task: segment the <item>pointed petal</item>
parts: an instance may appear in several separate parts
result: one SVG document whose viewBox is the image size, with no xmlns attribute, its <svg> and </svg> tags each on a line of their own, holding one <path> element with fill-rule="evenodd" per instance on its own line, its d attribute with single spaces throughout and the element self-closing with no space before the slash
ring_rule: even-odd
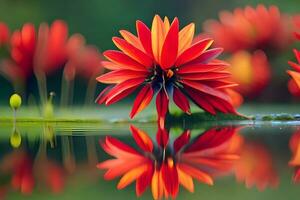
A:
<svg viewBox="0 0 300 200">
<path fill-rule="evenodd" d="M 142 46 L 140 41 L 138 37 L 129 32 L 125 30 L 120 30 L 120 33 L 125 40 L 130 44 L 136 47 L 142 51 L 144 51 L 144 50 L 143 46 Z"/>
<path fill-rule="evenodd" d="M 173 66 L 175 62 L 177 57 L 178 47 L 178 36 L 179 26 L 179 22 L 177 18 L 175 18 L 167 34 L 163 45 L 161 54 L 160 65 L 163 69 L 167 69 Z"/>
<path fill-rule="evenodd" d="M 189 47 L 192 43 L 194 35 L 195 29 L 195 25 L 194 23 L 190 23 L 190 24 L 184 27 L 179 33 L 179 42 L 178 55 L 179 55 Z"/>
<path fill-rule="evenodd" d="M 214 115 L 216 114 L 216 112 L 212 105 L 211 105 L 204 99 L 202 94 L 191 88 L 187 87 L 185 87 L 185 88 L 187 92 L 190 96 L 193 101 L 200 107 L 206 111 Z"/>
<path fill-rule="evenodd" d="M 107 61 L 102 61 L 101 64 L 103 67 L 109 70 L 117 70 L 122 69 L 122 66 L 119 65 L 113 62 Z"/>
<path fill-rule="evenodd" d="M 114 63 L 115 63 L 120 66 L 120 69 L 126 69 L 140 71 L 146 71 L 148 70 L 144 66 L 132 59 L 128 56 L 122 52 L 113 50 L 107 50 L 109 51 L 105 51 L 103 54 L 106 58 Z"/>
<path fill-rule="evenodd" d="M 152 67 L 152 61 L 151 57 L 150 57 L 145 53 L 129 43 L 127 41 L 117 37 L 113 37 L 113 41 L 118 48 L 131 58 L 144 66 L 148 68 L 151 67 Z"/>
<path fill-rule="evenodd" d="M 173 197 L 171 198 L 176 198 L 177 195 L 179 190 L 179 184 L 178 175 L 175 163 L 174 164 L 173 158 L 168 158 L 166 163 L 163 163 L 161 169 L 163 181 L 167 192 L 169 194 Z"/>
<path fill-rule="evenodd" d="M 164 128 L 165 118 L 168 111 L 168 108 L 169 100 L 164 90 L 159 90 L 161 91 L 157 94 L 156 101 L 156 107 L 158 119 L 159 127 L 163 129 Z"/>
<path fill-rule="evenodd" d="M 230 102 L 230 100 L 229 96 L 225 93 L 221 91 L 215 89 L 205 85 L 198 82 L 187 80 L 182 80 L 182 82 L 183 84 L 193 88 L 204 93 L 217 97 Z"/>
<path fill-rule="evenodd" d="M 137 144 L 143 151 L 148 152 L 152 152 L 153 150 L 153 144 L 151 138 L 143 131 L 138 129 L 132 125 L 131 124 L 130 129 L 131 131 L 134 139 Z"/>
<path fill-rule="evenodd" d="M 174 146 L 173 144 L 174 148 L 175 154 L 179 152 L 177 151 L 180 151 L 185 145 L 189 143 L 191 134 L 190 130 L 187 130 L 185 131 L 177 138 L 176 139 L 174 142 Z"/>
<path fill-rule="evenodd" d="M 118 189 L 122 189 L 124 188 L 140 177 L 146 170 L 147 172 L 147 164 L 143 164 L 145 165 L 142 165 L 127 172 L 120 180 L 117 186 Z"/>
<path fill-rule="evenodd" d="M 287 72 L 293 79 L 298 87 L 299 89 L 300 87 L 300 73 L 298 72 L 293 71 L 289 70 Z"/>
<path fill-rule="evenodd" d="M 133 106 L 132 110 L 130 114 L 130 118 L 132 118 L 138 113 L 148 106 L 151 101 L 153 97 L 154 92 L 153 91 L 152 87 L 149 83 L 148 85 L 144 86 L 142 90 L 140 91 L 135 100 Z"/>
<path fill-rule="evenodd" d="M 228 68 L 228 66 L 220 64 L 188 64 L 190 65 L 185 65 L 180 67 L 177 72 L 178 74 L 195 73 L 203 73 L 215 71 L 222 71 Z"/>
<path fill-rule="evenodd" d="M 145 79 L 147 77 L 148 73 L 143 71 L 122 70 L 121 70 L 116 70 L 107 73 L 101 76 L 97 77 L 97 81 L 108 84 L 117 84 L 126 81 L 130 79 L 143 78 Z"/>
<path fill-rule="evenodd" d="M 160 172 L 161 171 L 155 170 L 153 174 L 153 176 L 151 182 L 151 188 L 153 199 L 158 200 L 158 199 L 162 199 L 164 191 L 164 186 L 165 188 L 162 178 L 162 176 Z"/>
<path fill-rule="evenodd" d="M 138 197 L 140 197 L 151 183 L 152 178 L 153 174 L 153 166 L 152 164 L 148 164 L 148 168 L 147 169 L 136 181 L 136 193 Z"/>
<path fill-rule="evenodd" d="M 138 20 L 136 23 L 136 26 L 138 37 L 141 43 L 145 50 L 148 54 L 148 55 L 152 57 L 153 56 L 152 49 L 151 36 L 151 32 L 149 28 L 142 22 Z"/>
<path fill-rule="evenodd" d="M 144 82 L 144 78 L 139 78 L 135 79 L 131 79 L 123 82 L 117 85 L 113 88 L 110 91 L 107 95 L 106 105 L 110 104 L 110 100 L 111 102 L 112 100 L 123 92 L 132 88 L 136 88 L 141 84 Z M 125 95 L 129 95 L 129 93 Z"/>
<path fill-rule="evenodd" d="M 195 178 L 199 181 L 205 183 L 209 185 L 213 185 L 213 181 L 212 177 L 208 174 L 197 169 L 189 165 L 180 163 L 179 165 L 178 163 L 178 167 L 183 171 L 191 176 Z"/>
<path fill-rule="evenodd" d="M 107 93 L 113 88 L 112 84 L 111 86 L 108 86 L 104 89 L 103 89 L 96 99 L 96 102 L 99 104 L 101 104 L 105 102 L 107 98 Z"/>
<path fill-rule="evenodd" d="M 223 48 L 212 48 L 214 49 L 210 49 L 204 52 L 199 56 L 195 59 L 188 63 L 189 65 L 196 64 L 209 64 L 209 62 L 215 59 L 223 52 Z"/>
<path fill-rule="evenodd" d="M 188 114 L 191 114 L 189 101 L 188 100 L 182 92 L 178 88 L 174 87 L 173 98 L 175 104 L 184 112 Z"/>
<path fill-rule="evenodd" d="M 164 40 L 164 24 L 160 17 L 157 15 L 155 15 L 155 16 L 152 23 L 151 34 L 153 55 L 156 62 L 159 63 L 160 63 L 160 57 Z"/>
<path fill-rule="evenodd" d="M 177 59 L 175 64 L 177 67 L 189 62 L 197 58 L 210 47 L 213 41 L 212 39 L 206 39 L 201 41 L 200 41 L 194 44 L 189 48 L 184 51 Z"/>
<path fill-rule="evenodd" d="M 169 141 L 169 133 L 167 132 L 168 131 L 159 127 L 156 135 L 156 139 L 157 143 L 161 148 L 165 148 L 167 145 Z"/>
<path fill-rule="evenodd" d="M 178 167 L 177 166 L 177 170 L 179 179 L 179 183 L 184 187 L 190 192 L 193 193 L 194 191 L 194 185 L 192 177 L 183 171 Z"/>
</svg>

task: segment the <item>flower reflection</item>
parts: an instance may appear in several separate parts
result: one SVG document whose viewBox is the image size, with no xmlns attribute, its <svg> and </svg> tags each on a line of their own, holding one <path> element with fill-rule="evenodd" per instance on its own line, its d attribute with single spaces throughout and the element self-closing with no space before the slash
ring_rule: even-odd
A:
<svg viewBox="0 0 300 200">
<path fill-rule="evenodd" d="M 279 184 L 279 178 L 276 170 L 274 167 L 274 163 L 271 154 L 266 147 L 266 146 L 261 143 L 250 141 L 245 140 L 242 136 L 236 135 L 233 141 L 235 145 L 232 146 L 232 150 L 237 151 L 239 148 L 240 155 L 240 159 L 235 163 L 234 171 L 237 181 L 245 183 L 246 187 L 250 188 L 254 186 L 258 188 L 258 190 L 262 191 L 268 187 L 276 188 Z"/>
<path fill-rule="evenodd" d="M 300 183 L 300 132 L 298 131 L 294 133 L 290 139 L 289 145 L 292 153 L 292 157 L 290 161 L 289 162 L 289 166 L 294 167 L 295 169 L 294 175 L 293 177 L 293 181 L 298 183 L 299 181 Z"/>
<path fill-rule="evenodd" d="M 209 185 L 213 185 L 213 177 L 219 173 L 230 170 L 235 162 L 239 157 L 237 153 L 233 151 L 229 152 L 228 149 L 232 139 L 236 132 L 236 128 L 232 127 L 214 128 L 207 131 L 195 138 L 191 140 L 191 132 L 188 130 L 184 131 L 181 135 L 172 142 L 169 137 L 169 133 L 164 129 L 159 129 L 156 135 L 156 143 L 153 142 L 147 133 L 133 126 L 130 126 L 133 138 L 138 147 L 136 149 L 112 137 L 108 136 L 100 143 L 105 152 L 114 157 L 97 165 L 98 168 L 107 170 L 103 177 L 107 180 L 122 176 L 117 186 L 121 190 L 136 180 L 136 192 L 137 196 L 141 196 L 147 187 L 151 187 L 153 198 L 158 199 L 171 197 L 175 198 L 178 194 L 180 184 L 189 191 L 194 192 L 194 185 L 193 178 L 201 182 Z"/>
</svg>

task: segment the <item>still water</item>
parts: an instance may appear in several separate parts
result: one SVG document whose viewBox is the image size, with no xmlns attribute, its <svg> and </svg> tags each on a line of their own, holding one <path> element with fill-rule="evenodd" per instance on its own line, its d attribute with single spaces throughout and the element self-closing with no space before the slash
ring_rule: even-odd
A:
<svg viewBox="0 0 300 200">
<path fill-rule="evenodd" d="M 183 199 L 229 199 L 233 200 L 262 199 L 298 199 L 300 194 L 300 172 L 297 171 L 300 165 L 300 125 L 296 123 L 275 123 L 268 122 L 259 124 L 246 123 L 242 124 L 209 124 L 186 127 L 168 127 L 162 130 L 154 124 L 102 124 L 96 126 L 85 124 L 70 126 L 55 124 L 17 124 L 15 128 L 10 124 L 1 124 L 0 137 L 0 199 L 136 199 L 138 194 L 140 199 L 150 199 L 164 197 Z"/>
</svg>

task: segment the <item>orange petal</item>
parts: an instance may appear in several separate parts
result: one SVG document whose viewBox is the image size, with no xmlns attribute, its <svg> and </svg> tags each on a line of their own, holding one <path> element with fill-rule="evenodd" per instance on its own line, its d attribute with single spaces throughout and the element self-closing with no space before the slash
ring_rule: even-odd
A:
<svg viewBox="0 0 300 200">
<path fill-rule="evenodd" d="M 120 33 L 125 40 L 132 45 L 136 47 L 142 51 L 144 51 L 144 50 L 143 46 L 142 46 L 140 41 L 138 37 L 129 32 L 125 30 L 120 30 Z"/>
<path fill-rule="evenodd" d="M 184 27 L 179 33 L 179 40 L 178 55 L 179 55 L 189 47 L 192 43 L 194 35 L 195 29 L 195 25 L 194 23 L 190 23 L 190 24 Z"/>
<path fill-rule="evenodd" d="M 164 24 L 160 17 L 157 15 L 155 15 L 154 19 L 153 19 L 151 31 L 152 46 L 153 54 L 154 58 L 157 63 L 160 63 L 160 57 L 162 49 L 162 48 L 164 41 Z"/>
<path fill-rule="evenodd" d="M 127 172 L 120 180 L 117 186 L 118 189 L 122 189 L 129 185 L 131 183 L 142 175 L 147 169 L 147 165 L 145 164 L 143 165 L 142 165 Z"/>
<path fill-rule="evenodd" d="M 161 173 L 159 172 L 161 171 L 155 170 L 153 175 L 151 183 L 151 187 L 153 198 L 153 199 L 157 200 L 162 198 L 164 193 L 164 186 Z"/>
<path fill-rule="evenodd" d="M 298 88 L 300 88 L 300 73 L 298 72 L 293 71 L 289 70 L 286 72 L 292 77 L 296 84 L 297 84 Z"/>
<path fill-rule="evenodd" d="M 184 187 L 190 192 L 193 193 L 194 191 L 194 186 L 192 177 L 183 171 L 178 167 L 177 168 L 179 180 L 179 183 Z"/>
</svg>

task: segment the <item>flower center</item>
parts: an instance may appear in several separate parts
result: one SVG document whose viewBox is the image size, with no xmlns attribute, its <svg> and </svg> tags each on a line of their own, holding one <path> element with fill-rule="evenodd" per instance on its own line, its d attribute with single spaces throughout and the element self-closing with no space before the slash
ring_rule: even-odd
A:
<svg viewBox="0 0 300 200">
<path fill-rule="evenodd" d="M 177 80 L 177 78 L 176 73 L 174 69 L 163 70 L 160 66 L 155 66 L 152 72 L 150 77 L 148 77 L 147 82 L 151 82 L 153 87 L 157 89 L 163 88 L 170 89 L 170 88 Z"/>
</svg>

